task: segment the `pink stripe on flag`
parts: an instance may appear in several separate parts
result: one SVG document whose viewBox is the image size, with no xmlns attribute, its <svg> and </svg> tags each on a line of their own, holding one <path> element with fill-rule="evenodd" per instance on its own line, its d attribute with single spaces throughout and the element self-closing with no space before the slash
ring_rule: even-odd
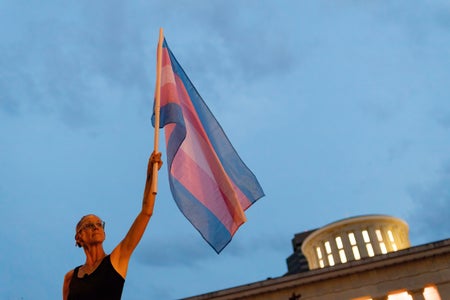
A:
<svg viewBox="0 0 450 300">
<path fill-rule="evenodd" d="M 237 188 L 223 168 L 222 164 L 219 159 L 210 141 L 208 136 L 204 130 L 201 122 L 198 117 L 187 92 L 180 78 L 175 75 L 176 84 L 179 88 L 179 101 L 181 104 L 186 127 L 187 135 L 181 147 L 199 162 L 204 169 L 209 169 L 215 180 L 221 183 L 222 188 L 221 192 L 225 194 L 228 202 L 229 201 L 233 204 L 234 214 L 238 215 L 240 214 L 243 221 L 245 222 L 246 218 L 242 207 L 241 202 L 235 189 Z M 247 206 L 247 199 L 244 206 Z M 201 152 L 205 156 L 200 156 Z M 241 191 L 238 192 L 242 195 Z"/>
<path fill-rule="evenodd" d="M 220 189 L 220 183 L 206 174 L 185 152 L 180 149 L 174 159 L 174 166 L 171 171 L 172 175 L 184 186 L 188 189 L 191 194 L 214 214 L 224 225 L 230 233 L 234 233 L 244 221 L 240 218 L 240 214 L 236 215 L 233 204 L 229 202 Z"/>
</svg>

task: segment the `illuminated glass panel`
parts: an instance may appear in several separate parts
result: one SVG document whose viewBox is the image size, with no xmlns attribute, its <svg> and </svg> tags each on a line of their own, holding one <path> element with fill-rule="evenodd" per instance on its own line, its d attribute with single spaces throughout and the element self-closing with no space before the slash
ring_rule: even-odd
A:
<svg viewBox="0 0 450 300">
<path fill-rule="evenodd" d="M 329 254 L 328 257 L 328 261 L 330 266 L 334 266 L 335 264 L 334 259 L 332 254 Z"/>
<path fill-rule="evenodd" d="M 326 241 L 324 245 L 325 245 L 326 253 L 329 254 L 331 253 L 331 247 L 329 241 Z"/>
<path fill-rule="evenodd" d="M 382 254 L 386 254 L 387 253 L 387 249 L 385 243 L 384 243 L 382 234 L 380 230 L 378 229 L 374 232 L 376 232 L 377 239 L 379 243 L 380 249 L 382 253 Z"/>
<path fill-rule="evenodd" d="M 349 240 L 351 245 L 356 245 L 356 241 L 355 236 L 353 232 L 351 232 L 348 234 Z"/>
<path fill-rule="evenodd" d="M 342 240 L 340 236 L 337 236 L 335 239 L 338 250 L 339 248 L 339 253 L 340 261 L 341 263 L 345 263 L 347 262 L 347 258 L 345 252 L 344 248 L 343 250 L 343 245 Z"/>
<path fill-rule="evenodd" d="M 369 257 L 373 257 L 375 255 L 374 252 L 372 245 L 369 243 L 368 244 L 367 242 L 366 247 Z"/>
<path fill-rule="evenodd" d="M 393 234 L 391 230 L 388 230 L 388 234 L 389 240 L 391 243 L 391 244 L 393 251 L 397 251 L 398 249 L 396 245 L 395 240 Z"/>
<path fill-rule="evenodd" d="M 384 243 L 385 242 L 381 242 L 379 243 L 382 254 L 386 254 L 387 253 L 387 249 Z"/>
<path fill-rule="evenodd" d="M 389 239 L 391 242 L 395 242 L 393 235 L 391 230 L 388 230 L 388 235 Z"/>
<path fill-rule="evenodd" d="M 322 259 L 322 253 L 320 247 L 316 247 L 316 249 L 317 255 L 319 259 Z"/>
<path fill-rule="evenodd" d="M 341 263 L 346 263 L 347 261 L 346 255 L 344 250 L 342 248 L 340 251 L 339 249 L 339 254 Z"/>
<path fill-rule="evenodd" d="M 353 232 L 349 232 L 351 233 L 348 233 L 348 237 L 351 245 L 352 245 L 352 249 L 353 255 L 355 260 L 357 260 L 361 259 L 360 253 L 357 245 L 356 244 L 356 240 L 355 236 Z"/>
<path fill-rule="evenodd" d="M 364 241 L 366 244 L 366 248 L 369 256 L 372 257 L 374 256 L 374 251 L 372 246 L 370 242 L 370 238 L 367 230 L 363 230 L 362 233 Z"/>
<path fill-rule="evenodd" d="M 320 268 L 323 268 L 324 267 L 324 263 L 321 249 L 320 247 L 316 247 L 316 251 L 319 263 Z"/>
<path fill-rule="evenodd" d="M 413 300 L 412 296 L 410 295 L 406 292 L 399 292 L 401 293 L 390 294 L 387 299 L 390 300 Z"/>
<path fill-rule="evenodd" d="M 383 238 L 380 230 L 377 229 L 376 231 L 376 235 L 379 242 L 382 242 L 383 240 Z"/>
<path fill-rule="evenodd" d="M 423 295 L 426 300 L 442 300 L 436 287 L 434 286 L 429 286 L 424 289 Z"/>
<path fill-rule="evenodd" d="M 360 253 L 358 248 L 355 244 L 355 246 L 352 246 L 352 250 L 355 260 L 357 260 L 361 259 Z"/>
<path fill-rule="evenodd" d="M 362 232 L 363 238 L 365 243 L 370 243 L 370 240 L 367 230 L 363 230 Z"/>
</svg>

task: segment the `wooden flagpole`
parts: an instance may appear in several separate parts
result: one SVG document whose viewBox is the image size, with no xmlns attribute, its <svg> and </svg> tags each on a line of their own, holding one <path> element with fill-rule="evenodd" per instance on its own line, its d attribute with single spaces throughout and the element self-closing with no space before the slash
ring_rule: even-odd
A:
<svg viewBox="0 0 450 300">
<path fill-rule="evenodd" d="M 154 137 L 154 152 L 156 153 L 158 152 L 159 140 L 160 113 L 160 98 L 161 80 L 162 58 L 162 45 L 164 38 L 163 32 L 163 28 L 160 28 L 159 35 L 159 39 L 157 49 L 156 79 L 155 95 L 154 108 L 154 117 L 155 115 L 154 124 L 154 130 L 155 128 Z M 158 166 L 156 162 L 153 167 L 152 181 L 152 185 L 151 190 L 153 194 L 157 195 Z"/>
</svg>

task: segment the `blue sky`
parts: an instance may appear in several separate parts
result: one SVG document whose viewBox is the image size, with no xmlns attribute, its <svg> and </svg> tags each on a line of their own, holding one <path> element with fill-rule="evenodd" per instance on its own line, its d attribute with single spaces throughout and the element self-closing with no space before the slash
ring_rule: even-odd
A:
<svg viewBox="0 0 450 300">
<path fill-rule="evenodd" d="M 413 245 L 449 238 L 450 182 L 450 6 L 448 1 L 193 1 L 6 1 L 0 2 L 0 225 L 0 299 L 57 299 L 61 297 L 62 279 L 67 271 L 84 262 L 83 251 L 74 246 L 74 228 L 79 217 L 93 212 L 107 221 L 105 248 L 109 252 L 123 237 L 140 209 L 147 161 L 153 147 L 153 130 L 150 119 L 155 83 L 156 46 L 160 26 L 176 57 L 220 123 L 242 158 L 259 179 L 266 195 L 247 211 L 248 222 L 241 227 L 230 244 L 218 256 L 178 210 L 169 192 L 166 168 L 160 172 L 159 191 L 154 216 L 130 264 L 123 299 L 175 299 L 284 275 L 287 270 L 285 259 L 292 253 L 291 240 L 296 233 L 315 228 L 340 219 L 363 214 L 386 214 L 404 219 L 410 226 L 410 238 Z"/>
</svg>

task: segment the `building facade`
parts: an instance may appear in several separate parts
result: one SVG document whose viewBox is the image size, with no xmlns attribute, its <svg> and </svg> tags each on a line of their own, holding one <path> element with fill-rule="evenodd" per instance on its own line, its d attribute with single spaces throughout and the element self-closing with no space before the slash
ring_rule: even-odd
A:
<svg viewBox="0 0 450 300">
<path fill-rule="evenodd" d="M 294 253 L 287 259 L 288 271 L 284 276 L 187 298 L 185 300 L 203 300 L 207 299 L 228 300 L 242 299 L 263 300 L 348 300 L 445 300 L 450 299 L 450 239 L 443 240 L 414 247 L 410 247 L 408 235 L 408 225 L 402 220 L 388 216 L 378 215 L 368 215 L 341 220 L 317 229 L 295 235 L 292 241 Z"/>
</svg>

